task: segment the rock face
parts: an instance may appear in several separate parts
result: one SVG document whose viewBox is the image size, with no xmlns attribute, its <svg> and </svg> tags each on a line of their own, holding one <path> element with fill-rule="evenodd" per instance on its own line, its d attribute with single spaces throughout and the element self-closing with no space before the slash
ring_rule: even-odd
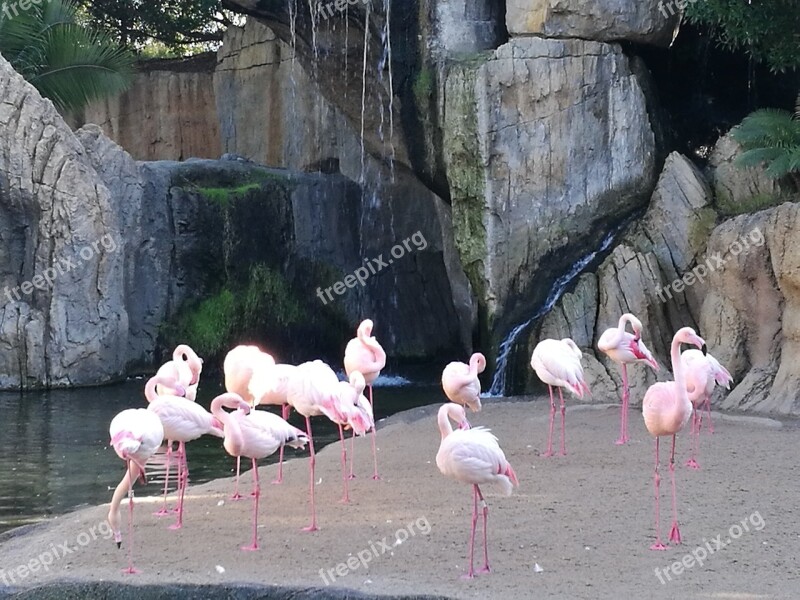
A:
<svg viewBox="0 0 800 600">
<path fill-rule="evenodd" d="M 0 315 L 0 389 L 90 384 L 119 376 L 123 372 L 128 319 L 122 296 L 123 266 L 119 228 L 108 188 L 104 186 L 76 137 L 54 109 L 0 57 L 0 283 L 3 293 Z"/>
<path fill-rule="evenodd" d="M 464 64 L 452 70 L 447 81 L 445 115 L 445 147 L 457 242 L 465 268 L 491 323 L 516 324 L 547 294 L 547 286 L 570 266 L 584 247 L 596 247 L 612 225 L 647 201 L 655 179 L 654 139 L 640 86 L 628 67 L 628 61 L 617 46 L 579 40 L 556 41 L 537 38 L 517 38 L 504 45 L 485 60 Z"/>
<path fill-rule="evenodd" d="M 671 41 L 678 17 L 678 10 L 668 2 L 650 0 L 507 0 L 506 24 L 511 35 L 534 35 L 557 38 L 578 38 L 602 41 L 627 40 L 667 46 Z"/>
</svg>

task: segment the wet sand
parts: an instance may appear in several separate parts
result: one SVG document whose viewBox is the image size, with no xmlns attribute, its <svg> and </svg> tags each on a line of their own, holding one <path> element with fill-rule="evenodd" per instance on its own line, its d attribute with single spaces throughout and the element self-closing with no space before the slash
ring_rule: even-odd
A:
<svg viewBox="0 0 800 600">
<path fill-rule="evenodd" d="M 796 423 L 714 414 L 715 434 L 701 434 L 700 471 L 687 469 L 689 431 L 679 437 L 676 464 L 679 518 L 684 544 L 659 552 L 648 550 L 653 540 L 653 443 L 636 408 L 630 416 L 631 442 L 625 447 L 614 446 L 620 417 L 616 406 L 571 406 L 567 413 L 567 456 L 542 457 L 547 431 L 547 405 L 543 397 L 530 401 L 485 401 L 483 412 L 470 416 L 471 423 L 492 428 L 519 477 L 521 486 L 508 498 L 489 488 L 483 490 L 489 505 L 489 549 L 492 572 L 468 581 L 459 578 L 466 569 L 472 495 L 468 486 L 443 478 L 434 464 L 439 442 L 434 405 L 394 416 L 378 431 L 380 481 L 371 480 L 370 439 L 360 439 L 356 446 L 356 479 L 351 484 L 351 504 L 341 505 L 340 446 L 332 444 L 318 455 L 316 492 L 320 532 L 299 531 L 308 521 L 308 459 L 291 460 L 285 467 L 285 484 L 270 486 L 278 467 L 262 467 L 260 552 L 242 552 L 239 547 L 250 542 L 252 501 L 230 502 L 231 478 L 189 488 L 183 530 L 169 531 L 173 519 L 153 517 L 159 489 L 154 485 L 136 488 L 136 576 L 125 575 L 127 532 L 123 527 L 123 549 L 98 535 L 108 507 L 90 507 L 28 530 L 0 536 L 0 582 L 26 587 L 61 581 L 112 581 L 142 584 L 252 584 L 350 588 L 377 595 L 433 594 L 454 598 L 632 598 L 796 599 L 800 580 L 796 564 L 800 551 L 798 448 L 800 433 Z M 669 443 L 662 443 L 662 488 L 661 521 L 665 537 L 670 525 Z M 18 568 L 42 554 L 56 552 L 52 566 L 20 578 Z M 124 470 L 121 461 L 119 471 L 108 474 L 108 485 L 115 486 Z M 482 565 L 480 528 L 476 542 L 476 569 Z M 690 568 L 664 569 L 683 559 Z M 684 556 L 701 556 L 706 553 L 702 566 Z M 250 490 L 250 472 L 244 475 L 244 489 Z M 73 551 L 62 557 L 64 542 Z"/>
</svg>

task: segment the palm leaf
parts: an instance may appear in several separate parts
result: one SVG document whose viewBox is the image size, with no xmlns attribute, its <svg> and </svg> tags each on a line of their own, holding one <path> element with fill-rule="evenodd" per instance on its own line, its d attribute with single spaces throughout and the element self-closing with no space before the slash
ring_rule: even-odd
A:
<svg viewBox="0 0 800 600">
<path fill-rule="evenodd" d="M 746 149 L 761 147 L 789 147 L 800 144 L 800 121 L 795 120 L 791 112 L 777 109 L 762 109 L 756 111 L 744 119 L 740 125 L 733 129 L 732 137 Z"/>
</svg>

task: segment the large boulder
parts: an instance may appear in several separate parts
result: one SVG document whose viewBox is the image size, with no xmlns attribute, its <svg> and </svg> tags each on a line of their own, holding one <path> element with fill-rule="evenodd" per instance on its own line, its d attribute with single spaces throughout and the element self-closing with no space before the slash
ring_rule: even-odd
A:
<svg viewBox="0 0 800 600">
<path fill-rule="evenodd" d="M 665 46 L 669 44 L 679 17 L 679 12 L 673 3 L 662 0 L 507 0 L 506 24 L 511 35 L 534 35 L 557 38 L 578 38 L 602 41 L 624 40 Z"/>
</svg>

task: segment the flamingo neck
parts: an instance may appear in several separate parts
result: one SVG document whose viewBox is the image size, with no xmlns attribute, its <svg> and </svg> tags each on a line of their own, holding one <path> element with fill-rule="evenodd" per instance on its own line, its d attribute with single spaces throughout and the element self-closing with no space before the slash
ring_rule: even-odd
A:
<svg viewBox="0 0 800 600">
<path fill-rule="evenodd" d="M 238 456 L 239 450 L 243 444 L 243 437 L 241 429 L 237 420 L 230 415 L 223 407 L 234 408 L 238 408 L 239 403 L 223 396 L 215 398 L 212 402 L 210 411 L 215 418 L 222 424 L 224 435 L 224 440 L 223 444 L 226 450 L 234 456 Z"/>
<path fill-rule="evenodd" d="M 145 387 L 144 393 L 146 400 L 151 403 L 159 398 L 158 394 L 156 392 L 156 387 L 159 383 L 163 383 L 161 379 L 157 377 L 153 377 L 149 379 Z"/>
<path fill-rule="evenodd" d="M 438 414 L 438 424 L 442 441 L 449 435 L 453 433 L 452 426 L 450 422 L 448 406 L 444 405 L 440 410 Z"/>
<path fill-rule="evenodd" d="M 679 398 L 685 402 L 688 402 L 688 398 L 686 389 L 680 352 L 680 346 L 681 342 L 675 337 L 672 342 L 670 353 L 674 380 L 678 390 Z"/>
<path fill-rule="evenodd" d="M 469 371 L 470 375 L 474 377 L 478 375 L 479 371 L 480 356 L 476 353 L 471 356 L 469 364 Z"/>
</svg>

